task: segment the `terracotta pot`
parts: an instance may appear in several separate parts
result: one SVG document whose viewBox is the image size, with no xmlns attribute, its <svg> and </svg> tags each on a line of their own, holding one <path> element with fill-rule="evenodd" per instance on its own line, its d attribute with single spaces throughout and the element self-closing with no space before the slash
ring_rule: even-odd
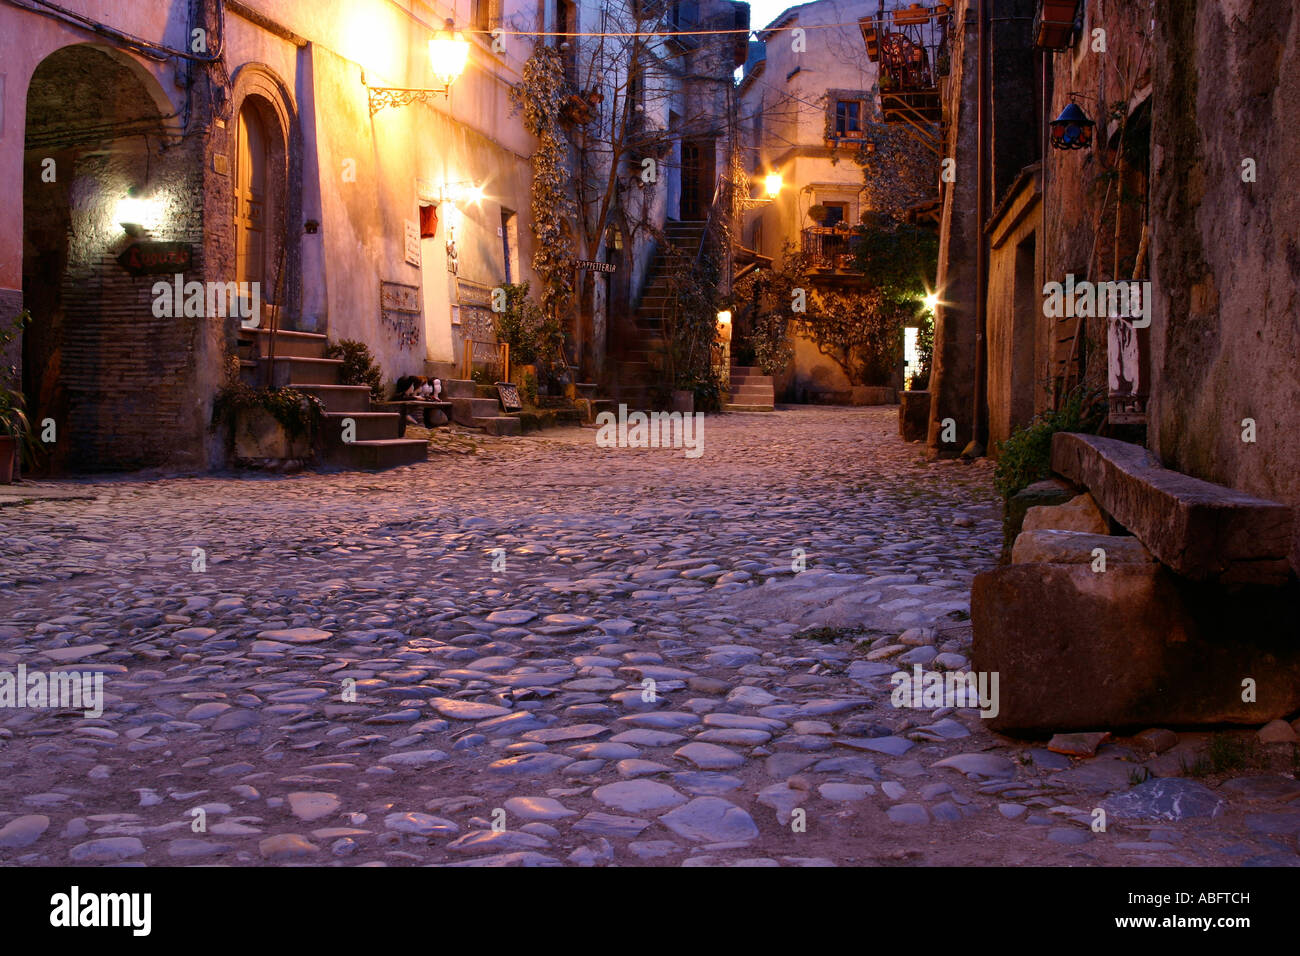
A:
<svg viewBox="0 0 1300 956">
<path fill-rule="evenodd" d="M 13 482 L 17 452 L 17 440 L 11 436 L 0 436 L 0 484 L 9 484 Z"/>
<path fill-rule="evenodd" d="M 674 390 L 671 394 L 671 411 L 689 414 L 693 413 L 694 392 L 689 390 Z"/>
</svg>

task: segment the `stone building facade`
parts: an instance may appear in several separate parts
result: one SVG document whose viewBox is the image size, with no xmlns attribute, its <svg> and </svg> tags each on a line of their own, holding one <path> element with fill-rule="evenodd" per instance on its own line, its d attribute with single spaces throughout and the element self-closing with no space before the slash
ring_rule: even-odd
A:
<svg viewBox="0 0 1300 956">
<path fill-rule="evenodd" d="M 367 342 L 389 381 L 406 374 L 452 370 L 468 328 L 490 336 L 489 292 L 503 281 L 531 279 L 532 240 L 528 220 L 530 138 L 512 115 L 507 94 L 532 46 L 529 37 L 491 35 L 489 31 L 534 32 L 546 12 L 531 3 L 415 3 L 405 6 L 374 0 L 335 4 L 210 0 L 166 6 L 135 0 L 112 5 L 69 0 L 65 13 L 0 7 L 0 168 L 10 191 L 0 207 L 0 312 L 34 315 L 13 361 L 21 362 L 30 411 L 58 428 L 51 461 L 57 469 L 208 468 L 222 463 L 222 444 L 209 430 L 212 402 L 234 355 L 240 318 L 220 315 L 156 316 L 155 275 L 131 275 L 117 259 L 138 241 L 178 244 L 186 282 L 259 282 L 263 324 Z M 397 104 L 383 90 L 435 90 L 429 41 L 449 17 L 471 33 L 467 68 L 448 93 Z M 398 289 L 413 309 L 398 314 L 383 308 L 383 289 Z M 132 208 L 144 233 L 130 236 L 120 224 L 126 199 L 140 200 Z"/>
<path fill-rule="evenodd" d="M 953 70 L 947 98 L 948 149 L 956 160 L 957 182 L 945 192 L 930 447 L 935 454 L 956 455 L 973 436 L 995 456 L 998 442 L 1077 387 L 1096 389 L 1109 397 L 1109 434 L 1145 445 L 1169 468 L 1271 501 L 1300 506 L 1296 303 L 1295 200 L 1286 175 L 1298 150 L 1282 130 L 1296 72 L 1293 37 L 1300 28 L 1300 3 L 1245 3 L 1235 13 L 1174 0 L 1080 0 L 1068 47 L 1051 50 L 1034 49 L 1038 0 L 986 0 L 989 71 L 986 210 L 978 209 L 978 0 L 959 0 L 954 6 Z M 1149 281 L 1143 306 L 1151 322 L 1117 323 L 1112 317 L 1052 315 L 1046 289 L 1067 281 Z M 1048 146 L 1049 122 L 1073 101 L 1097 124 L 1091 148 L 1061 151 Z M 979 297 L 985 301 L 987 355 L 980 357 L 975 316 Z M 987 275 L 981 287 L 976 266 L 978 242 L 987 242 Z M 940 440 L 946 417 L 958 422 L 956 442 Z M 1294 532 L 1291 564 L 1300 568 L 1300 532 Z"/>
<path fill-rule="evenodd" d="M 895 215 L 937 194 L 937 158 L 920 147 L 903 122 L 888 123 L 881 104 L 881 66 L 865 49 L 863 23 L 878 24 L 881 32 L 892 28 L 894 15 L 914 5 L 904 0 L 817 0 L 789 8 L 758 33 L 738 88 L 739 118 L 745 167 L 758 199 L 746 213 L 738 237 L 745 248 L 780 269 L 787 249 L 809 255 L 815 288 L 851 291 L 863 282 L 853 263 L 853 229 L 873 214 Z M 850 381 L 841 365 L 806 335 L 795 333 L 793 360 L 775 379 L 776 391 L 788 400 L 841 403 L 889 400 L 890 388 L 867 388 Z M 763 196 L 763 178 L 773 172 L 783 177 L 780 193 L 770 200 Z M 945 28 L 925 23 L 924 35 L 938 37 Z M 814 221 L 810 213 L 819 207 L 828 211 L 823 222 Z M 900 389 L 904 383 L 899 369 L 890 385 Z"/>
</svg>

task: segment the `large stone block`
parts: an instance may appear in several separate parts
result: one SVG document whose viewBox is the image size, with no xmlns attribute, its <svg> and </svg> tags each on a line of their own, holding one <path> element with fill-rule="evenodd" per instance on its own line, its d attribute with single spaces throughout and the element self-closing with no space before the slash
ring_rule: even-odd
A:
<svg viewBox="0 0 1300 956">
<path fill-rule="evenodd" d="M 1123 564 L 1148 565 L 1155 560 L 1137 538 L 1130 536 L 1112 536 L 1063 530 L 1025 530 L 1015 539 L 1011 560 L 1013 564 L 1039 563 L 1084 564 L 1091 566 L 1097 559 L 1096 549 L 1103 551 L 1104 565 L 1107 569 Z"/>
<path fill-rule="evenodd" d="M 1062 504 L 1077 496 L 1080 492 L 1067 482 L 1058 478 L 1051 478 L 1030 484 L 1006 501 L 1004 509 L 1003 528 L 1004 532 L 1003 549 L 1003 558 L 1009 558 L 1015 538 L 1021 532 L 1024 519 L 1029 509 L 1033 507 Z"/>
<path fill-rule="evenodd" d="M 1024 531 L 1049 530 L 1072 531 L 1097 535 L 1106 535 L 1109 531 L 1109 523 L 1091 495 L 1084 493 L 1066 502 L 1055 505 L 1042 505 L 1029 508 L 1025 516 L 1022 526 Z"/>
<path fill-rule="evenodd" d="M 1104 511 L 1139 538 L 1158 559 L 1178 573 L 1192 579 L 1278 584 L 1287 579 L 1294 517 L 1289 507 L 1163 468 L 1150 452 L 1140 446 L 1103 437 L 1062 432 L 1052 436 L 1052 470 L 1079 484 L 1086 486 Z"/>
<path fill-rule="evenodd" d="M 899 416 L 899 431 L 903 440 L 909 442 L 925 440 L 929 423 L 931 399 L 929 391 L 903 391 L 898 394 L 900 399 Z"/>
<path fill-rule="evenodd" d="M 972 587 L 973 670 L 999 673 L 999 712 L 989 725 L 1000 731 L 1047 732 L 1231 723 L 1256 726 L 1300 710 L 1300 596 L 1295 588 L 1235 588 L 1190 582 L 1154 563 L 1115 565 L 1098 574 L 1087 564 L 1015 564 L 976 576 Z M 1243 681 L 1254 681 L 1255 702 L 1243 701 Z"/>
</svg>

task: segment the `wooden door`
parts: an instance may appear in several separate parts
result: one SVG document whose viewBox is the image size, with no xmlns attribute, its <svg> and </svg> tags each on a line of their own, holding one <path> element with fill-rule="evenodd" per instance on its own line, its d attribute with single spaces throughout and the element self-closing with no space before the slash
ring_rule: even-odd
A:
<svg viewBox="0 0 1300 956">
<path fill-rule="evenodd" d="M 682 193 L 680 214 L 682 221 L 701 221 L 706 219 L 712 201 L 715 184 L 715 145 L 713 139 L 693 139 L 684 141 L 682 145 Z"/>
<path fill-rule="evenodd" d="M 268 143 L 265 128 L 254 107 L 246 103 L 241 109 L 238 117 L 235 194 L 236 282 L 259 282 L 263 301 L 270 301 L 272 290 L 265 289 L 266 271 L 265 233 Z"/>
</svg>

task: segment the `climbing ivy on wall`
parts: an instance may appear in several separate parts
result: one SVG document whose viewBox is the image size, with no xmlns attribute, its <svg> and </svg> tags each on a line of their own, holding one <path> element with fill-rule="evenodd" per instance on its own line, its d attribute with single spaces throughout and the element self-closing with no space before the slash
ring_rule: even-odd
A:
<svg viewBox="0 0 1300 956">
<path fill-rule="evenodd" d="M 512 102 L 522 111 L 525 128 L 537 138 L 538 146 L 531 158 L 532 179 L 531 198 L 532 228 L 536 241 L 532 265 L 542 282 L 541 301 L 543 309 L 553 317 L 563 314 L 569 307 L 573 294 L 574 259 L 572 238 L 565 225 L 576 220 L 576 207 L 570 192 L 570 176 L 567 166 L 568 144 L 561 122 L 561 113 L 566 97 L 563 63 L 560 52 L 539 42 L 523 68 L 521 82 L 510 90 Z"/>
</svg>

